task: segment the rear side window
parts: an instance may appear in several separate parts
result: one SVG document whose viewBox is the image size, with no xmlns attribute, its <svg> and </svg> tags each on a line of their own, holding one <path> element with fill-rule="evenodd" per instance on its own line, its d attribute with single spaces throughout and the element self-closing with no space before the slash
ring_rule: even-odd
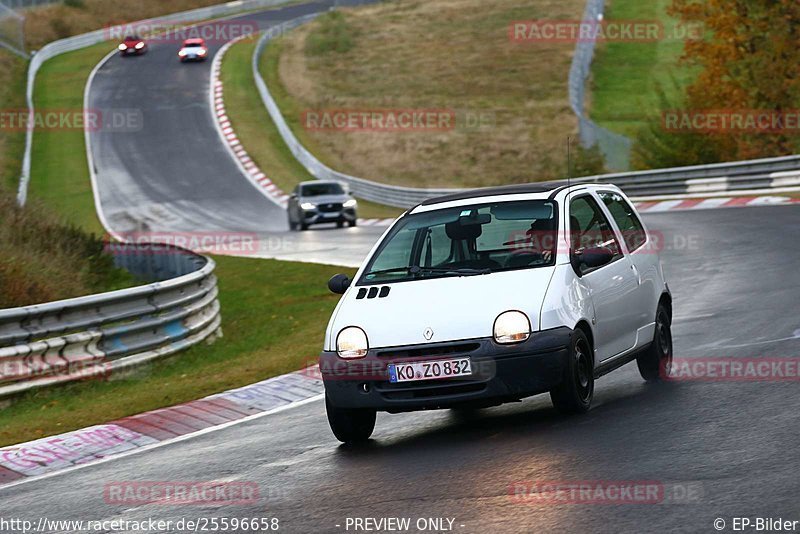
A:
<svg viewBox="0 0 800 534">
<path fill-rule="evenodd" d="M 631 206 L 622 196 L 617 193 L 611 192 L 600 192 L 599 196 L 611 214 L 618 226 L 629 251 L 634 251 L 643 245 L 647 241 L 647 236 L 642 224 Z"/>
</svg>

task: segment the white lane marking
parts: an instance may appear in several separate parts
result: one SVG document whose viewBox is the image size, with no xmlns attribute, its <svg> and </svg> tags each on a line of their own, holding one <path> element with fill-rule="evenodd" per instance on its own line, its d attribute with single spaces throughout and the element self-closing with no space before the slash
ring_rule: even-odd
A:
<svg viewBox="0 0 800 534">
<path fill-rule="evenodd" d="M 792 336 L 788 337 L 767 340 L 761 341 L 738 344 L 727 345 L 723 345 L 718 342 L 710 344 L 703 345 L 697 348 L 725 349 L 736 348 L 743 348 L 777 343 L 785 341 L 797 340 L 800 339 L 800 329 L 794 331 Z"/>
<path fill-rule="evenodd" d="M 707 313 L 705 314 L 697 314 L 689 316 L 679 316 L 673 317 L 672 322 L 673 324 L 677 322 L 691 321 L 699 319 L 710 318 L 717 315 L 714 313 Z"/>
<path fill-rule="evenodd" d="M 747 204 L 750 205 L 768 205 L 785 204 L 790 202 L 790 199 L 788 197 L 776 196 L 761 196 L 754 199 Z"/>
<path fill-rule="evenodd" d="M 710 209 L 717 208 L 723 205 L 732 200 L 732 197 L 723 197 L 719 198 L 711 198 L 705 199 L 700 202 L 691 209 L 697 210 L 702 209 Z"/>
<path fill-rule="evenodd" d="M 677 206 L 683 202 L 683 200 L 670 200 L 660 202 L 648 208 L 643 211 L 650 212 L 658 212 L 667 211 Z"/>
<path fill-rule="evenodd" d="M 180 436 L 132 450 L 83 464 L 77 465 L 58 471 L 32 477 L 25 478 L 0 486 L 0 492 L 13 487 L 32 482 L 46 479 L 86 468 L 129 457 L 141 453 L 211 433 L 280 412 L 324 399 L 324 393 L 264 412 L 244 417 L 244 418 L 201 430 L 196 432 Z"/>
</svg>

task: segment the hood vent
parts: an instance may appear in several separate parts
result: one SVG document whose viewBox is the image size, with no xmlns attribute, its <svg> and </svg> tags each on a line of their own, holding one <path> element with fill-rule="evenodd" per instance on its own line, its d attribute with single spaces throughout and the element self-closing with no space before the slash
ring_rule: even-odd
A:
<svg viewBox="0 0 800 534">
<path fill-rule="evenodd" d="M 384 286 L 379 288 L 374 286 L 368 289 L 363 287 L 359 289 L 357 294 L 356 299 L 360 300 L 365 298 L 369 299 L 373 299 L 377 297 L 384 298 L 388 296 L 391 288 L 387 286 Z"/>
</svg>

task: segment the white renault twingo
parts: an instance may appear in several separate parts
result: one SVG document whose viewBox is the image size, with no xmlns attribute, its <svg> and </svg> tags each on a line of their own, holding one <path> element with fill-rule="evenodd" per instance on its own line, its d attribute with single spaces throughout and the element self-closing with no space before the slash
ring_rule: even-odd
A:
<svg viewBox="0 0 800 534">
<path fill-rule="evenodd" d="M 671 323 L 672 301 L 659 258 L 657 242 L 647 231 L 628 198 L 616 187 L 608 184 L 571 185 L 543 183 L 476 190 L 428 200 L 402 215 L 378 242 L 352 281 L 340 274 L 329 280 L 330 290 L 343 295 L 329 322 L 320 361 L 329 422 L 335 436 L 344 443 L 368 440 L 374 429 L 377 411 L 400 412 L 425 409 L 486 407 L 549 391 L 554 407 L 566 413 L 582 413 L 591 407 L 595 379 L 635 359 L 644 380 L 658 380 L 668 369 L 672 356 Z"/>
</svg>

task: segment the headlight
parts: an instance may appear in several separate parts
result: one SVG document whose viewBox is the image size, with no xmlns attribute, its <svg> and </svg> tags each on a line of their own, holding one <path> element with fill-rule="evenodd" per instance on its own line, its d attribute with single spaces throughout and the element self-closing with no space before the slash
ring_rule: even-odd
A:
<svg viewBox="0 0 800 534">
<path fill-rule="evenodd" d="M 187 52 L 184 50 L 180 50 L 178 54 L 181 57 L 183 57 L 187 55 Z"/>
<path fill-rule="evenodd" d="M 356 199 L 351 199 L 344 202 L 343 207 L 346 208 L 353 208 L 357 206 L 357 202 Z"/>
<path fill-rule="evenodd" d="M 316 205 L 312 203 L 302 203 L 301 206 L 302 209 L 307 210 L 312 210 L 316 209 Z"/>
<path fill-rule="evenodd" d="M 344 359 L 351 359 L 362 358 L 366 356 L 368 351 L 368 341 L 366 333 L 360 328 L 356 327 L 346 327 L 337 335 L 337 352 L 339 356 Z"/>
<path fill-rule="evenodd" d="M 206 55 L 207 51 L 206 49 L 201 49 L 200 51 L 199 49 L 198 55 L 202 55 L 200 56 Z"/>
<path fill-rule="evenodd" d="M 531 327 L 529 319 L 523 312 L 517 311 L 507 311 L 499 315 L 496 319 L 494 325 L 493 333 L 495 341 L 502 344 L 510 344 L 525 341 L 530 337 Z"/>
<path fill-rule="evenodd" d="M 140 49 L 144 48 L 145 45 L 144 42 L 140 42 L 135 45 L 135 48 L 140 50 Z"/>
<path fill-rule="evenodd" d="M 127 47 L 124 43 L 118 46 L 119 50 L 124 51 L 128 48 Z"/>
</svg>

